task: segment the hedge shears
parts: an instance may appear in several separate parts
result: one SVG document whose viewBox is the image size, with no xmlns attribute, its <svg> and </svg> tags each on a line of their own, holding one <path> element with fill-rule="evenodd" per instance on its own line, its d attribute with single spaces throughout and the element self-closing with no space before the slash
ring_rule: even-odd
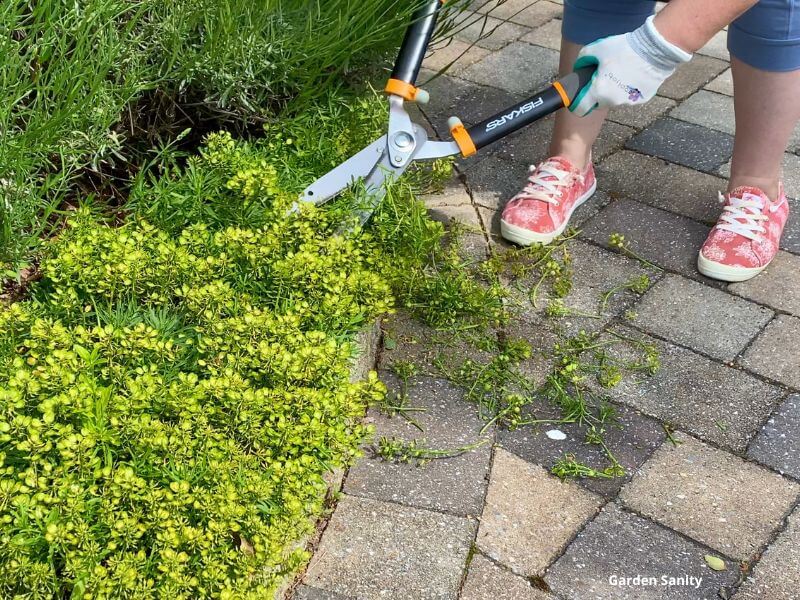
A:
<svg viewBox="0 0 800 600">
<path fill-rule="evenodd" d="M 448 142 L 429 140 L 425 128 L 413 122 L 404 108 L 404 102 L 427 103 L 430 99 L 428 92 L 419 88 L 415 84 L 434 31 L 439 13 L 446 0 L 431 0 L 417 10 L 406 33 L 390 78 L 384 90 L 388 96 L 389 114 L 387 133 L 313 183 L 302 192 L 298 202 L 323 204 L 357 181 L 363 180 L 367 198 L 366 205 L 357 213 L 361 224 L 366 222 L 384 197 L 386 182 L 400 177 L 414 161 L 431 160 L 458 155 L 467 158 L 479 150 L 564 107 L 568 107 L 584 87 L 590 83 L 595 71 L 595 66 L 580 69 L 554 82 L 545 89 L 497 114 L 467 128 L 458 117 L 451 117 L 448 124 L 453 140 Z"/>
</svg>

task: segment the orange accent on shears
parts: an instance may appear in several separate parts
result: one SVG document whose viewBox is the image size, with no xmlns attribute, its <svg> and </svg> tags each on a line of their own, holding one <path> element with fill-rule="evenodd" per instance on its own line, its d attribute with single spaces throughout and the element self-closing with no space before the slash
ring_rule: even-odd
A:
<svg viewBox="0 0 800 600">
<path fill-rule="evenodd" d="M 464 127 L 462 123 L 451 128 L 451 133 L 464 158 L 474 155 L 477 151 L 475 144 L 465 127 Z"/>
<path fill-rule="evenodd" d="M 560 96 L 561 97 L 565 107 L 570 107 L 571 101 L 568 95 L 560 82 L 557 81 L 553 83 L 553 86 Z"/>
<path fill-rule="evenodd" d="M 408 101 L 413 101 L 416 99 L 419 89 L 413 85 L 403 81 L 391 78 L 388 81 L 384 91 L 388 94 L 398 95 Z"/>
</svg>

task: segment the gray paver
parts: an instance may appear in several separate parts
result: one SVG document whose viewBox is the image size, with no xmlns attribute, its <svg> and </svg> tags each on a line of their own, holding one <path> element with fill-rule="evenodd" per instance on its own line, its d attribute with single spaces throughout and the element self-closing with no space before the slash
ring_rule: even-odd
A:
<svg viewBox="0 0 800 600">
<path fill-rule="evenodd" d="M 468 167 L 466 174 L 467 185 L 476 204 L 493 210 L 502 209 L 508 200 L 523 188 L 529 173 L 529 166 L 527 162 L 522 160 L 510 160 L 497 156 L 489 156 Z"/>
<path fill-rule="evenodd" d="M 775 412 L 752 442 L 748 451 L 748 456 L 795 478 L 800 480 L 800 395 L 795 394 L 788 397 Z"/>
<path fill-rule="evenodd" d="M 629 513 L 612 504 L 606 507 L 597 518 L 587 526 L 544 578 L 553 590 L 569 600 L 586 600 L 592 598 L 623 600 L 717 600 L 720 587 L 732 586 L 736 580 L 736 568 L 730 568 L 726 571 L 716 572 L 707 567 L 704 557 L 708 550 L 650 521 Z M 693 578 L 691 584 L 669 586 L 662 584 L 662 575 L 668 578 Z M 625 579 L 637 577 L 655 578 L 654 585 L 636 585 L 632 580 L 628 586 Z M 694 583 L 700 578 L 699 588 Z"/>
<path fill-rule="evenodd" d="M 766 551 L 748 579 L 734 596 L 734 600 L 796 600 L 800 584 L 800 509 L 796 509 L 789 518 L 787 527 Z"/>
<path fill-rule="evenodd" d="M 456 39 L 476 44 L 477 46 L 491 50 L 499 50 L 528 32 L 529 28 L 512 23 L 504 21 L 491 16 L 477 14 L 477 13 L 466 12 L 457 18 L 457 22 L 454 30 Z"/>
<path fill-rule="evenodd" d="M 550 20 L 561 15 L 563 8 L 557 4 L 546 0 L 532 2 L 528 0 L 507 0 L 501 4 L 493 2 L 488 2 L 480 7 L 479 12 L 489 14 L 493 17 L 529 27 L 537 27 Z"/>
<path fill-rule="evenodd" d="M 783 163 L 783 172 L 782 176 L 786 194 L 788 198 L 800 199 L 800 156 L 790 153 L 785 153 Z M 719 171 L 720 175 L 726 177 L 730 177 L 731 167 L 730 161 L 722 166 Z"/>
<path fill-rule="evenodd" d="M 742 363 L 745 367 L 759 374 L 769 377 L 794 388 L 800 389 L 800 346 L 797 342 L 800 338 L 800 318 L 781 315 L 771 322 L 745 353 Z"/>
<path fill-rule="evenodd" d="M 609 238 L 612 233 L 621 233 L 631 250 L 647 260 L 662 267 L 676 271 L 691 277 L 701 278 L 696 269 L 697 254 L 708 234 L 709 228 L 692 220 L 626 199 L 612 202 L 595 217 L 583 226 L 584 236 L 608 247 Z"/>
<path fill-rule="evenodd" d="M 464 69 L 487 56 L 490 52 L 490 50 L 453 38 L 451 38 L 447 43 L 434 48 L 432 52 L 426 57 L 423 63 L 423 67 L 437 72 L 443 69 L 447 68 L 447 72 L 453 75 L 457 74 Z"/>
<path fill-rule="evenodd" d="M 800 316 L 800 286 L 797 279 L 800 272 L 800 256 L 784 252 L 779 252 L 773 261 L 759 276 L 748 281 L 730 285 L 729 289 L 737 294 L 780 310 L 788 312 L 796 316 Z"/>
<path fill-rule="evenodd" d="M 566 424 L 544 424 L 537 426 L 524 426 L 512 431 L 503 429 L 498 435 L 500 444 L 512 452 L 530 462 L 544 466 L 548 470 L 567 454 L 574 455 L 577 461 L 600 471 L 611 465 L 601 447 L 585 443 L 586 425 Z M 626 406 L 616 406 L 616 424 L 609 424 L 604 435 L 606 445 L 626 471 L 625 476 L 612 478 L 581 478 L 577 482 L 584 487 L 607 498 L 612 498 L 634 473 L 665 439 L 665 434 L 661 424 Z M 557 420 L 561 418 L 559 410 L 547 403 L 525 414 L 524 418 Z M 568 437 L 564 440 L 551 440 L 545 433 L 552 429 L 560 430 Z"/>
<path fill-rule="evenodd" d="M 720 213 L 720 206 L 717 200 L 719 191 L 725 191 L 727 182 L 719 177 L 703 173 L 653 157 L 629 151 L 623 151 L 612 155 L 601 163 L 597 172 L 598 181 L 604 190 L 616 196 L 624 196 L 668 211 L 677 213 L 703 222 L 715 223 Z M 648 174 L 646 186 L 642 181 L 642 173 Z"/>
<path fill-rule="evenodd" d="M 666 117 L 658 120 L 647 129 L 632 138 L 627 144 L 628 148 L 665 159 L 669 161 L 702 171 L 713 172 L 731 158 L 733 150 L 733 136 L 695 124 L 682 121 L 670 117 Z"/>
<path fill-rule="evenodd" d="M 523 42 L 514 42 L 464 70 L 461 75 L 465 79 L 486 85 L 503 89 L 515 94 L 523 94 L 536 91 L 543 87 L 557 76 L 558 68 L 558 53 L 549 49 L 531 45 Z"/>
<path fill-rule="evenodd" d="M 673 117 L 731 134 L 735 133 L 734 101 L 732 97 L 704 90 L 701 90 L 683 102 L 671 113 Z M 795 129 L 789 143 L 791 147 L 796 147 L 800 142 L 800 124 Z"/>
<path fill-rule="evenodd" d="M 683 100 L 705 85 L 729 66 L 727 62 L 708 56 L 696 55 L 689 63 L 681 66 L 662 86 L 659 90 L 659 94 L 676 100 Z"/>
<path fill-rule="evenodd" d="M 345 496 L 340 500 L 305 577 L 305 582 L 310 586 L 364 599 L 456 599 L 463 569 L 475 530 L 475 523 L 471 520 L 378 501 Z"/>
<path fill-rule="evenodd" d="M 770 310 L 718 290 L 678 276 L 667 275 L 646 294 L 636 308 L 638 315 L 637 324 L 651 332 L 719 359 L 727 361 L 733 360 L 772 318 L 774 313 Z"/>
<path fill-rule="evenodd" d="M 714 79 L 705 87 L 705 89 L 718 93 L 732 96 L 734 92 L 733 83 L 732 70 L 729 68 Z"/>
<path fill-rule="evenodd" d="M 560 50 L 562 39 L 561 32 L 563 23 L 561 19 L 554 19 L 538 27 L 533 31 L 523 36 L 520 40 L 529 43 L 555 50 Z"/>
<path fill-rule="evenodd" d="M 724 451 L 713 448 L 687 435 L 675 434 L 679 445 L 664 444 L 650 459 L 620 494 L 621 501 L 638 512 L 705 544 L 726 555 L 739 560 L 750 560 L 767 543 L 800 492 L 800 486 L 785 479 L 778 475 Z"/>
<path fill-rule="evenodd" d="M 794 212 L 790 214 L 789 219 L 786 225 L 781 242 L 781 248 L 796 254 L 800 254 L 800 218 L 797 214 L 797 202 L 790 203 L 794 208 Z"/>
<path fill-rule="evenodd" d="M 615 328 L 623 336 L 654 345 L 659 354 L 660 368 L 653 376 L 637 372 L 626 374 L 619 385 L 604 391 L 614 400 L 627 404 L 707 440 L 742 453 L 748 442 L 771 412 L 782 394 L 781 390 L 745 373 L 740 370 L 722 365 L 686 349 L 675 346 L 626 328 Z M 641 352 L 629 344 L 616 344 L 607 350 L 611 356 L 627 362 L 641 360 Z"/>
<path fill-rule="evenodd" d="M 476 554 L 469 565 L 469 570 L 459 600 L 556 600 L 553 596 L 532 586 L 529 581 L 499 566 L 480 554 Z"/>
<path fill-rule="evenodd" d="M 540 575 L 562 550 L 579 529 L 595 512 L 601 504 L 601 498 L 569 482 L 563 482 L 548 474 L 542 467 L 531 464 L 499 448 L 495 455 L 489 488 L 476 542 L 479 548 L 490 557 L 507 566 L 517 573 L 527 576 Z"/>
<path fill-rule="evenodd" d="M 351 467 L 343 489 L 348 494 L 443 511 L 461 515 L 480 515 L 485 490 L 490 458 L 490 448 L 488 444 L 473 451 L 453 458 L 431 461 L 423 466 L 387 462 L 376 457 L 362 458 Z M 409 441 L 423 439 L 431 448 L 444 449 L 458 448 L 475 442 L 483 423 L 473 405 L 464 400 L 463 391 L 442 380 L 427 378 L 413 378 L 409 381 L 406 405 L 423 410 L 409 414 L 422 429 L 422 432 L 400 414 L 390 417 L 373 408 L 368 414 L 375 427 L 375 440 L 384 436 Z M 383 372 L 381 379 L 388 384 L 390 401 L 400 392 L 399 382 L 392 376 Z"/>
<path fill-rule="evenodd" d="M 705 90 L 700 90 L 684 101 L 671 113 L 671 117 L 734 135 L 735 131 L 735 125 L 733 107 L 733 99 L 729 96 Z"/>
<path fill-rule="evenodd" d="M 570 226 L 576 228 L 580 228 L 610 203 L 611 199 L 608 193 L 604 191 L 597 190 L 591 198 L 575 210 L 570 220 Z"/>
<path fill-rule="evenodd" d="M 676 106 L 676 102 L 668 98 L 657 96 L 645 104 L 638 106 L 628 106 L 615 108 L 610 111 L 609 120 L 639 129 L 645 128 Z"/>
</svg>

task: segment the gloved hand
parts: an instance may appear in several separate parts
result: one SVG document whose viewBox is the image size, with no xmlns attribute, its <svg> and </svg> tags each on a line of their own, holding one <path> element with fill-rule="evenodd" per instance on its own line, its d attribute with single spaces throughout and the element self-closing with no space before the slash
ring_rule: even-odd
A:
<svg viewBox="0 0 800 600">
<path fill-rule="evenodd" d="M 583 47 L 574 66 L 575 69 L 597 64 L 597 70 L 590 83 L 581 90 L 568 109 L 576 114 L 584 117 L 597 107 L 608 107 L 641 104 L 653 98 L 664 81 L 672 74 L 679 65 L 690 60 L 692 55 L 666 40 L 655 28 L 653 15 L 643 25 L 633 32 L 601 39 Z"/>
</svg>

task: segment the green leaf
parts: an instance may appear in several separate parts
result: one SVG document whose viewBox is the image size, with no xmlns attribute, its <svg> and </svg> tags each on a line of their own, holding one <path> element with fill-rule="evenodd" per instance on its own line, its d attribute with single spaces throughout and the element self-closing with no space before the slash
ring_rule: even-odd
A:
<svg viewBox="0 0 800 600">
<path fill-rule="evenodd" d="M 727 569 L 725 561 L 718 557 L 711 555 L 705 555 L 704 558 L 708 566 L 712 569 L 716 571 L 723 571 Z"/>
<path fill-rule="evenodd" d="M 394 339 L 390 338 L 386 338 L 384 341 L 384 348 L 388 350 L 395 350 L 397 347 L 397 343 Z"/>
</svg>

